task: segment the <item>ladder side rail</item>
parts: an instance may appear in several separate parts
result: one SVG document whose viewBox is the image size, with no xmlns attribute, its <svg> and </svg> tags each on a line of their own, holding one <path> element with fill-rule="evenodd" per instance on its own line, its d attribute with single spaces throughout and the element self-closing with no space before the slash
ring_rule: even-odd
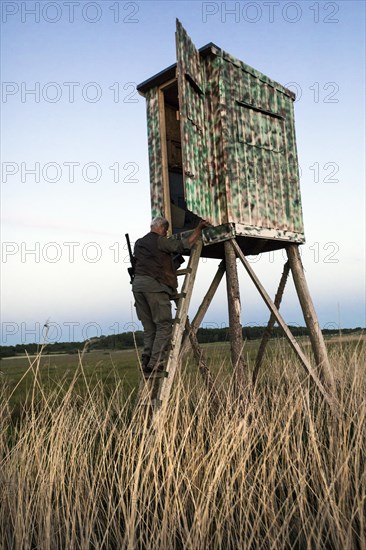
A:
<svg viewBox="0 0 366 550">
<path fill-rule="evenodd" d="M 178 367 L 180 351 L 183 334 L 185 327 L 185 322 L 187 318 L 189 305 L 192 294 L 194 282 L 202 249 L 202 240 L 200 239 L 192 248 L 188 266 L 191 270 L 185 277 L 180 298 L 178 304 L 176 315 L 176 320 L 173 326 L 171 348 L 166 366 L 166 370 L 168 374 L 167 378 L 163 378 L 160 385 L 159 399 L 164 404 L 168 401 L 175 373 Z"/>
</svg>

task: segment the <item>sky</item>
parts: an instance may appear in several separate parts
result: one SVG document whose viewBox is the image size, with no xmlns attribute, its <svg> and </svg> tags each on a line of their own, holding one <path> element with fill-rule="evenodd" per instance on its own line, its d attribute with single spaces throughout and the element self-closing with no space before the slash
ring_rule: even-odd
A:
<svg viewBox="0 0 366 550">
<path fill-rule="evenodd" d="M 365 93 L 365 5 L 364 1 L 311 2 L 263 1 L 233 2 L 165 1 L 5 1 L 1 1 L 1 219 L 1 344 L 43 342 L 45 322 L 49 323 L 48 341 L 74 341 L 141 328 L 135 314 L 127 269 L 128 259 L 124 235 L 128 232 L 132 242 L 149 231 L 150 193 L 145 99 L 136 92 L 136 85 L 175 62 L 175 20 L 178 16 L 197 48 L 211 42 L 296 92 L 295 117 L 306 244 L 300 247 L 308 284 L 322 328 L 365 327 Z M 265 325 L 270 315 L 242 266 L 238 265 L 240 282 L 243 325 Z M 271 295 L 275 293 L 285 259 L 282 251 L 249 258 L 254 269 Z M 223 281 L 201 326 L 220 327 L 228 325 L 226 289 Z M 201 260 L 190 310 L 192 316 L 216 271 L 218 260 Z M 288 324 L 305 325 L 291 279 L 280 309 Z"/>
</svg>

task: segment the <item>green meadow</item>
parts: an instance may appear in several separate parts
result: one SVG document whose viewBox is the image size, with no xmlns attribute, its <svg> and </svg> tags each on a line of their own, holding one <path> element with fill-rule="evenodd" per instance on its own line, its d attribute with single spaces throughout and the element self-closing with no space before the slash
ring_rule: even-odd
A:
<svg viewBox="0 0 366 550">
<path fill-rule="evenodd" d="M 2 359 L 0 363 L 0 374 L 2 382 L 8 387 L 11 405 L 18 406 L 25 402 L 34 386 L 34 376 L 37 368 L 37 377 L 43 388 L 48 391 L 56 387 L 69 388 L 71 382 L 76 390 L 83 394 L 87 388 L 93 388 L 98 385 L 103 385 L 104 391 L 113 391 L 117 384 L 122 385 L 125 396 L 137 389 L 139 381 L 139 362 L 138 358 L 141 353 L 141 348 L 112 351 L 87 351 L 76 354 L 47 354 L 47 346 L 45 346 L 41 355 L 17 356 Z M 220 372 L 223 376 L 231 372 L 230 353 L 230 346 L 229 342 L 201 344 L 208 366 L 214 375 Z M 328 348 L 331 355 L 334 349 L 350 350 L 354 349 L 357 354 L 358 347 L 363 346 L 365 336 L 359 335 L 348 335 L 343 337 L 333 336 L 326 339 Z M 296 360 L 294 355 L 285 339 L 274 339 L 269 341 L 266 352 L 267 359 L 264 363 L 264 369 L 271 369 L 271 362 L 278 354 L 285 353 Z M 259 345 L 260 340 L 251 340 L 244 343 L 243 355 L 248 366 L 248 372 L 251 373 Z M 181 370 L 193 376 L 197 369 L 192 354 L 188 353 L 183 359 Z M 310 355 L 310 343 L 307 337 L 301 337 L 297 339 Z"/>
</svg>

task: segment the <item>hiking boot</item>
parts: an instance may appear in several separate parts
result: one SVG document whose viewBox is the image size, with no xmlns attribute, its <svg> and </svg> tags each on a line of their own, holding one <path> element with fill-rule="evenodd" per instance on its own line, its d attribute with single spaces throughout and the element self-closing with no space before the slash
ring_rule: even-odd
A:
<svg viewBox="0 0 366 550">
<path fill-rule="evenodd" d="M 150 356 L 145 355 L 143 354 L 141 358 L 141 363 L 142 371 L 147 374 L 151 373 L 153 369 L 150 367 L 148 365 L 150 361 Z"/>
<path fill-rule="evenodd" d="M 165 365 L 163 364 L 156 364 L 154 365 L 149 365 L 142 368 L 143 372 L 148 375 L 151 374 L 159 373 L 164 372 L 165 368 Z"/>
</svg>

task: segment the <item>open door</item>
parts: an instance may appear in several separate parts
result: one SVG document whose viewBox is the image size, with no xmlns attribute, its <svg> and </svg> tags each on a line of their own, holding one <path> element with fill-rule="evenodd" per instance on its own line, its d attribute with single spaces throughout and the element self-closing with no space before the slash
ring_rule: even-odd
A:
<svg viewBox="0 0 366 550">
<path fill-rule="evenodd" d="M 205 84 L 204 73 L 199 53 L 181 24 L 177 19 L 176 32 L 177 66 L 177 72 L 180 118 L 183 174 L 186 205 L 187 209 L 197 215 L 209 221 L 211 217 L 212 203 L 211 191 L 209 182 L 208 159 L 208 142 L 205 101 Z"/>
</svg>

